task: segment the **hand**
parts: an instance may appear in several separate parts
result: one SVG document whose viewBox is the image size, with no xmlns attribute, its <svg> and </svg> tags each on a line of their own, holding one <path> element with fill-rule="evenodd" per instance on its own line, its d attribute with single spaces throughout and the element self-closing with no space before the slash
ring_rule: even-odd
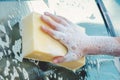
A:
<svg viewBox="0 0 120 80">
<path fill-rule="evenodd" d="M 68 51 L 68 52 L 65 56 L 61 57 L 57 57 L 53 59 L 54 64 L 55 63 L 66 62 L 76 60 L 80 58 L 85 55 L 86 45 L 88 42 L 87 40 L 88 36 L 82 31 L 80 31 L 79 26 L 78 26 L 74 24 L 68 20 L 60 16 L 54 15 L 47 12 L 45 12 L 44 15 L 41 16 L 42 22 L 43 20 L 46 24 L 50 25 L 51 29 L 48 28 L 44 26 L 41 27 L 42 30 L 52 37 L 58 40 L 67 47 Z M 52 19 L 49 19 L 50 18 Z"/>
</svg>

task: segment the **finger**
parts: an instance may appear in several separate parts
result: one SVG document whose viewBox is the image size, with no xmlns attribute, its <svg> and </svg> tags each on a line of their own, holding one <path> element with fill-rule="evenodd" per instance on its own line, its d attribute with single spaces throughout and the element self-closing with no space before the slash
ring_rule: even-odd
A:
<svg viewBox="0 0 120 80">
<path fill-rule="evenodd" d="M 43 13 L 48 16 L 54 20 L 58 23 L 64 25 L 65 26 L 69 24 L 63 19 L 57 16 L 47 12 Z"/>
<path fill-rule="evenodd" d="M 55 39 L 62 41 L 60 40 L 63 39 L 64 35 L 63 33 L 50 29 L 44 26 L 41 26 L 42 31 L 43 31 Z"/>
<path fill-rule="evenodd" d="M 54 63 L 58 63 L 67 62 L 78 60 L 80 57 L 75 54 L 75 53 L 69 52 L 71 53 L 66 53 L 68 54 L 63 57 L 54 58 L 53 61 Z"/>
<path fill-rule="evenodd" d="M 67 23 L 72 24 L 73 24 L 73 23 L 64 17 L 60 16 L 57 16 L 60 18 L 67 22 Z"/>
<path fill-rule="evenodd" d="M 51 36 L 55 35 L 52 33 L 54 33 L 52 29 L 49 29 L 44 26 L 41 26 L 41 30 Z"/>
<path fill-rule="evenodd" d="M 68 54 L 64 56 L 64 62 L 74 61 L 78 59 L 79 55 L 78 57 L 75 53 L 69 52 Z"/>
<path fill-rule="evenodd" d="M 57 57 L 53 58 L 53 63 L 60 63 L 64 62 L 64 57 Z"/>
<path fill-rule="evenodd" d="M 57 30 L 59 28 L 60 24 L 59 24 L 53 20 L 48 17 L 49 16 L 42 15 L 41 17 L 41 21 L 42 20 L 52 28 L 52 29 Z"/>
<path fill-rule="evenodd" d="M 58 63 L 63 62 L 64 59 L 63 58 L 62 60 L 63 56 L 58 56 L 53 58 L 53 63 Z"/>
</svg>

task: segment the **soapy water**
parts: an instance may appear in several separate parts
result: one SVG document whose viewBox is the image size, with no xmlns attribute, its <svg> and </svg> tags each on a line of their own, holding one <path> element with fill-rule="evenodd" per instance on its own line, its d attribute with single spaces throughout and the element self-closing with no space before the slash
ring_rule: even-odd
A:
<svg viewBox="0 0 120 80">
<path fill-rule="evenodd" d="M 119 72 L 120 72 L 120 58 L 119 57 L 115 57 L 114 62 L 115 65 Z"/>
<path fill-rule="evenodd" d="M 119 80 L 120 78 L 119 74 L 120 72 L 116 69 L 114 63 L 115 65 L 115 59 L 113 57 L 109 56 L 105 57 L 107 56 L 99 55 L 101 56 L 96 56 L 96 60 L 95 57 L 92 56 L 92 57 L 90 55 L 88 60 L 90 59 L 90 61 L 87 62 L 87 66 L 88 65 L 86 70 L 87 70 L 88 73 L 86 74 L 88 74 L 87 79 L 87 80 L 91 79 L 92 80 L 97 80 L 95 79 L 100 80 L 112 80 L 110 79 L 115 80 Z M 117 63 L 116 65 L 119 67 Z M 89 58 L 94 58 L 92 59 Z"/>
<path fill-rule="evenodd" d="M 79 69 L 75 71 L 74 72 L 63 68 L 49 63 L 36 61 L 31 63 L 31 60 L 23 61 L 23 57 L 21 53 L 22 42 L 21 35 L 21 27 L 18 27 L 18 23 L 14 28 L 12 20 L 15 19 L 14 23 L 15 23 L 20 20 L 20 18 L 22 18 L 22 16 L 19 16 L 21 17 L 17 19 L 16 20 L 16 16 L 12 14 L 12 15 L 7 16 L 10 18 L 4 23 L 1 23 L 0 26 L 0 60 L 3 65 L 5 65 L 4 68 L 0 68 L 5 70 L 2 72 L 0 72 L 0 80 L 9 79 L 13 80 L 17 77 L 19 77 L 23 80 L 28 79 L 26 80 L 30 80 L 39 78 L 43 79 L 40 77 L 42 76 L 37 74 L 41 74 L 42 74 L 43 78 L 45 75 L 45 79 L 43 80 L 90 80 L 95 80 L 99 78 L 102 80 L 104 80 L 104 78 L 106 78 L 106 80 L 112 79 L 114 80 L 118 80 L 120 79 L 119 75 L 116 74 L 116 72 L 110 73 L 108 72 L 110 71 L 105 72 L 101 72 L 105 64 L 109 64 L 111 66 L 109 63 L 110 63 L 116 66 L 118 70 L 119 71 L 120 71 L 119 60 L 120 62 L 119 58 L 114 58 L 116 59 L 109 57 L 111 58 L 106 58 L 103 56 L 97 56 L 97 59 L 91 59 L 95 57 L 91 56 L 87 56 L 86 59 L 86 65 Z M 19 13 L 18 15 L 22 13 L 21 12 L 17 12 L 17 9 L 20 9 L 18 8 L 14 8 L 14 11 L 16 14 Z M 32 75 L 29 74 L 36 71 L 37 76 L 32 74 Z M 22 1 L 18 0 L 20 5 L 18 6 L 22 6 L 21 2 Z M 111 69 L 111 67 L 106 67 L 106 69 Z M 106 76 L 110 77 L 110 78 L 102 77 L 106 75 Z M 29 66 L 26 69 L 25 65 Z M 114 68 L 112 65 L 112 69 L 114 70 Z M 22 63 L 24 66 L 21 67 Z M 16 64 L 14 65 L 14 67 L 12 63 Z M 32 69 L 34 68 L 37 70 L 34 70 Z M 30 72 L 30 70 L 32 70 L 34 71 Z M 35 78 L 30 78 L 33 76 Z M 96 76 L 97 76 L 96 79 L 94 79 L 95 77 Z M 7 57 L 7 59 L 5 58 L 3 57 Z M 8 74 L 9 76 L 9 77 L 7 76 Z M 22 76 L 22 77 L 20 76 L 21 74 Z M 12 60 L 10 59 L 13 58 Z M 115 73 L 116 75 L 113 74 Z M 71 5 L 70 3 L 69 5 Z M 17 25 L 17 29 L 16 27 Z M 102 75 L 103 73 L 104 75 Z M 11 71 L 13 72 L 10 72 Z M 1 74 L 2 73 L 4 74 Z"/>
<path fill-rule="evenodd" d="M 8 22 L 7 30 L 6 27 L 4 25 L 0 25 L 0 31 L 3 32 L 1 33 L 5 35 L 1 35 L 0 41 L 1 45 L 0 44 L 1 48 L 1 52 L 0 56 L 1 54 L 0 58 L 1 56 L 1 61 L 6 57 L 10 58 L 13 57 L 13 61 L 15 56 L 15 58 L 21 60 L 20 58 L 22 57 L 17 55 L 21 54 L 20 53 L 19 50 L 20 52 L 20 47 L 22 47 L 18 44 L 20 44 L 20 42 L 16 43 L 18 41 L 16 40 L 21 40 L 19 36 L 18 38 L 13 35 L 16 33 L 13 33 L 12 34 L 12 29 L 13 31 L 14 32 L 14 29 L 16 28 L 12 28 L 9 21 Z M 10 76 L 11 76 L 11 80 L 14 80 L 16 78 L 14 77 L 19 77 L 18 74 L 15 73 L 17 73 L 15 67 L 13 67 L 13 74 L 8 72 L 10 72 L 10 67 L 11 63 L 10 65 L 11 61 L 10 63 L 6 58 L 5 61 L 6 59 L 6 64 L 3 74 L 4 72 L 4 76 L 7 76 L 5 77 Z M 12 54 L 14 53 L 19 53 L 17 54 Z M 3 65 L 5 64 L 4 62 Z M 13 42 L 13 46 L 12 44 Z M 24 71 L 25 73 L 25 70 Z"/>
<path fill-rule="evenodd" d="M 54 79 L 59 80 L 75 80 L 76 78 L 76 74 L 74 72 L 59 66 L 50 64 L 51 63 L 46 63 L 46 64 L 43 62 L 35 61 L 33 65 L 33 63 L 34 59 L 31 64 L 31 61 L 27 61 L 27 63 L 24 59 L 23 61 L 23 57 L 21 53 L 22 49 L 21 50 L 22 45 L 21 36 L 20 32 L 19 23 L 17 23 L 13 26 L 12 27 L 10 23 L 9 22 L 7 26 L 1 25 L 0 26 L 1 27 L 0 32 L 1 32 L 0 37 L 1 35 L 0 39 L 1 45 L 0 49 L 1 57 L 0 63 L 3 64 L 3 65 L 0 66 L 0 70 L 1 68 L 2 70 L 4 64 L 4 66 L 5 67 L 3 71 L 0 71 L 0 72 L 1 79 L 9 79 L 13 80 L 17 78 L 17 79 L 28 80 L 33 80 L 39 78 L 38 80 L 42 80 L 42 78 L 44 78 L 43 80 L 47 80 L 45 79 L 52 80 Z M 33 75 L 35 73 L 38 75 Z M 39 75 L 39 74 L 43 74 L 44 75 Z M 44 70 L 44 72 L 42 71 L 40 70 Z M 38 70 L 33 70 L 36 69 Z M 45 67 L 46 65 L 46 69 Z M 22 74 L 22 78 L 21 76 Z"/>
</svg>

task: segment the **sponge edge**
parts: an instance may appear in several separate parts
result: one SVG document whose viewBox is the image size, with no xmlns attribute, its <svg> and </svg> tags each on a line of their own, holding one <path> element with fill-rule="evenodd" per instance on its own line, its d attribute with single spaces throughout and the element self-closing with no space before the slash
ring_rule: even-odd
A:
<svg viewBox="0 0 120 80">
<path fill-rule="evenodd" d="M 43 25 L 49 28 L 50 28 L 49 25 L 47 25 L 43 22 L 42 21 L 40 18 L 41 15 L 38 13 L 34 12 L 32 13 L 27 16 L 23 18 L 21 22 L 23 27 L 22 32 L 22 44 L 23 46 L 22 51 L 25 58 L 35 59 L 38 60 L 43 61 L 52 62 L 53 57 L 60 56 L 65 56 L 67 52 L 67 50 L 65 46 L 64 46 L 58 41 L 54 39 L 45 33 L 41 30 L 40 29 L 41 25 Z M 79 68 L 85 64 L 85 57 L 84 57 L 80 59 L 79 60 L 70 62 L 66 62 L 58 64 L 59 65 L 67 68 L 71 70 L 74 70 Z M 81 31 L 85 31 L 84 28 L 80 28 Z"/>
</svg>

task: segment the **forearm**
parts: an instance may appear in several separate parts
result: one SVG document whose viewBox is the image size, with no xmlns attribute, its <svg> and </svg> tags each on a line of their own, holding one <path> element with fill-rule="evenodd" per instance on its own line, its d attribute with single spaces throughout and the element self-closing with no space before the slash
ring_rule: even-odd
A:
<svg viewBox="0 0 120 80">
<path fill-rule="evenodd" d="M 115 39 L 115 37 L 111 37 L 97 36 L 90 36 L 88 40 L 89 40 L 88 43 L 88 45 L 85 50 L 85 53 L 89 55 L 103 54 L 116 56 L 120 56 L 120 39 L 116 37 Z"/>
</svg>

